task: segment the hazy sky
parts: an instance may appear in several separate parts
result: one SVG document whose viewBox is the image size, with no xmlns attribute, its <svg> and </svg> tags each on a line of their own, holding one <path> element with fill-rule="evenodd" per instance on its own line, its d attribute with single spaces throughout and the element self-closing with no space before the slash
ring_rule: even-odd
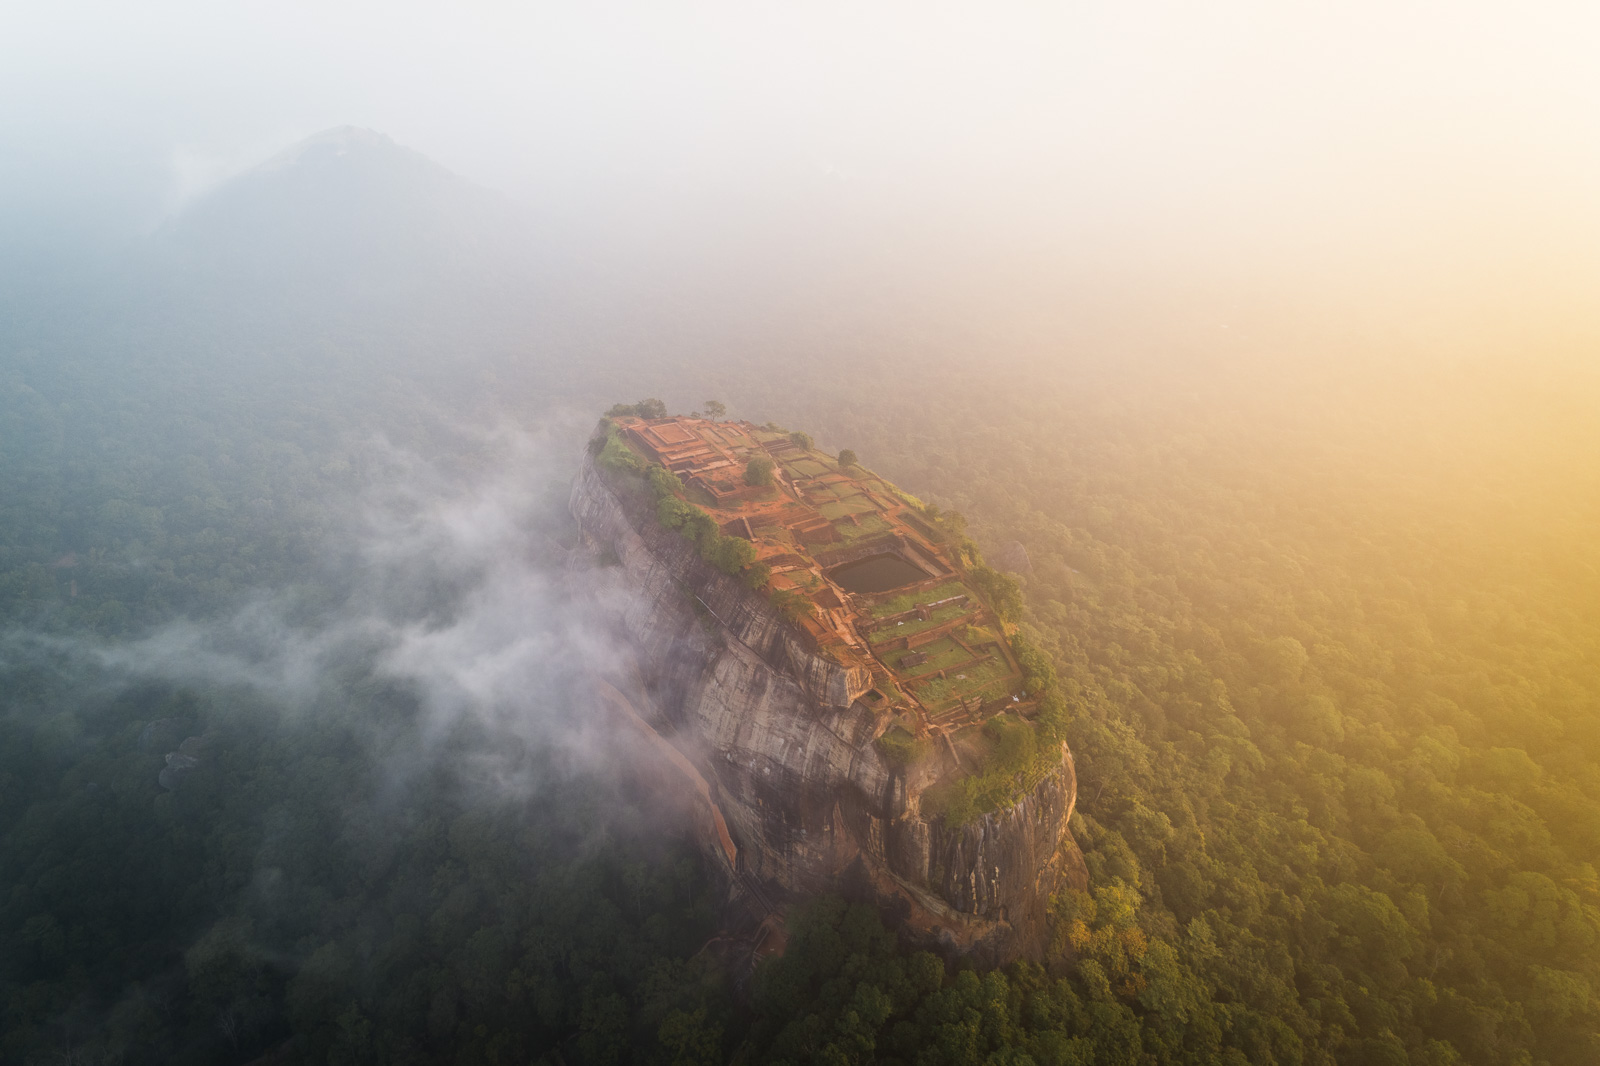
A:
<svg viewBox="0 0 1600 1066">
<path fill-rule="evenodd" d="M 1074 248 L 1108 271 L 1243 274 L 1294 289 L 1431 285 L 1432 296 L 1455 308 L 1500 302 L 1592 334 L 1600 242 L 1600 5 L 1589 3 L 1240 3 L 699 4 L 121 3 L 54 1 L 0 10 L 0 203 L 7 215 L 76 219 L 82 226 L 149 225 L 191 194 L 302 136 L 339 123 L 372 127 L 555 218 L 602 210 L 640 221 L 713 215 L 746 227 L 817 220 L 1023 264 Z"/>
</svg>

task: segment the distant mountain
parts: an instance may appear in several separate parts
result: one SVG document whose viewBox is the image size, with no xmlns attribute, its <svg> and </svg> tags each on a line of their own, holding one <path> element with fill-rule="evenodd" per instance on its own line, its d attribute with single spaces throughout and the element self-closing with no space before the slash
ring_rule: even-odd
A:
<svg viewBox="0 0 1600 1066">
<path fill-rule="evenodd" d="M 14 285 L 0 269 L 0 340 L 19 350 L 72 351 L 94 365 L 94 374 L 213 375 L 264 394 L 322 387 L 332 374 L 366 389 L 387 375 L 419 382 L 437 399 L 448 390 L 496 397 L 560 393 L 582 396 L 580 408 L 612 402 L 618 366 L 668 377 L 689 353 L 704 355 L 707 319 L 728 314 L 732 300 L 686 299 L 669 283 L 693 273 L 668 256 L 634 254 L 649 240 L 603 248 L 561 208 L 537 216 L 380 133 L 347 125 L 311 136 L 201 196 L 147 238 L 100 258 L 42 274 L 33 261 L 18 261 Z"/>
<path fill-rule="evenodd" d="M 507 198 L 473 184 L 381 133 L 345 125 L 312 136 L 203 196 L 151 237 L 148 250 L 155 274 L 170 283 L 174 293 L 214 297 L 224 292 L 272 303 L 407 302 L 471 291 L 507 291 L 530 282 L 537 244 L 526 220 Z"/>
</svg>

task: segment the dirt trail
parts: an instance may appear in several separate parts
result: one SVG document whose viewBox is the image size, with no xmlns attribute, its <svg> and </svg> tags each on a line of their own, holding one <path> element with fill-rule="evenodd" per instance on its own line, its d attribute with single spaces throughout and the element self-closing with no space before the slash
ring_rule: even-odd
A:
<svg viewBox="0 0 1600 1066">
<path fill-rule="evenodd" d="M 596 686 L 603 699 L 622 712 L 625 719 L 629 722 L 690 781 L 709 809 L 719 842 L 731 869 L 737 869 L 737 848 L 730 835 L 723 815 L 713 798 L 709 784 L 689 759 L 643 719 L 625 695 L 607 681 L 596 677 Z"/>
</svg>

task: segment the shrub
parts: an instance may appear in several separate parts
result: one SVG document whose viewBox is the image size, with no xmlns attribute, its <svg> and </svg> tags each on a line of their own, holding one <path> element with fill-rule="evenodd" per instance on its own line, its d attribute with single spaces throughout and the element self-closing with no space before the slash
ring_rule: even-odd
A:
<svg viewBox="0 0 1600 1066">
<path fill-rule="evenodd" d="M 703 560 L 730 576 L 742 574 L 754 589 L 765 585 L 770 576 L 770 569 L 757 563 L 755 546 L 742 538 L 723 535 L 711 515 L 681 497 L 683 486 L 677 475 L 658 465 L 653 465 L 645 471 L 644 482 L 655 498 L 657 520 L 664 527 L 675 530 L 696 544 Z"/>
<path fill-rule="evenodd" d="M 1048 693 L 1056 688 L 1058 681 L 1057 672 L 1046 654 L 1039 649 L 1022 633 L 1016 633 L 1010 640 L 1011 647 L 1022 670 L 1025 690 L 1031 694 Z"/>
<path fill-rule="evenodd" d="M 667 410 L 663 401 L 653 398 L 641 400 L 634 404 L 616 404 L 607 413 L 609 417 L 633 416 L 645 419 L 666 418 Z"/>
<path fill-rule="evenodd" d="M 1013 775 L 1021 772 L 1031 764 L 1037 751 L 1035 729 L 1024 720 L 1007 715 L 997 715 L 984 724 L 983 733 L 996 745 L 985 764 L 985 772 Z"/>
<path fill-rule="evenodd" d="M 651 466 L 646 472 L 647 480 L 652 491 L 658 500 L 668 496 L 681 497 L 684 493 L 684 487 L 678 475 L 657 464 Z"/>
<path fill-rule="evenodd" d="M 967 524 L 965 517 L 961 512 L 953 510 L 943 512 L 937 505 L 929 504 L 925 508 L 924 513 L 926 517 L 935 523 L 952 539 L 959 542 L 966 538 Z"/>
<path fill-rule="evenodd" d="M 751 458 L 746 465 L 743 477 L 745 484 L 754 487 L 769 486 L 773 484 L 773 477 L 774 463 L 769 457 L 758 455 Z"/>
<path fill-rule="evenodd" d="M 793 590 L 784 589 L 774 592 L 770 598 L 771 605 L 792 623 L 815 614 L 816 607 L 808 598 Z"/>
<path fill-rule="evenodd" d="M 917 737 L 902 726 L 896 724 L 878 737 L 875 743 L 880 752 L 891 765 L 901 768 L 911 766 L 927 757 L 930 746 L 928 739 L 924 737 Z"/>
<path fill-rule="evenodd" d="M 971 567 L 968 575 L 1003 621 L 1013 625 L 1020 621 L 1023 605 L 1022 593 L 1017 580 L 980 562 Z"/>
<path fill-rule="evenodd" d="M 1041 749 L 1045 744 L 1058 745 L 1064 738 L 1069 715 L 1069 707 L 1065 696 L 1057 689 L 1049 688 L 1040 701 L 1040 710 L 1035 722 L 1041 742 Z"/>
<path fill-rule="evenodd" d="M 727 536 L 716 532 L 708 544 L 702 543 L 702 554 L 708 562 L 723 572 L 730 575 L 738 574 L 742 570 L 756 561 L 756 551 L 751 543 L 737 536 Z"/>
<path fill-rule="evenodd" d="M 637 474 L 643 471 L 645 466 L 644 461 L 626 445 L 617 426 L 609 421 L 604 424 L 603 438 L 599 438 L 600 446 L 595 462 L 603 469 L 617 474 Z"/>
<path fill-rule="evenodd" d="M 657 518 L 661 525 L 681 532 L 690 539 L 699 541 L 697 525 L 710 524 L 710 517 L 691 504 L 672 496 L 659 498 L 657 505 Z"/>
</svg>

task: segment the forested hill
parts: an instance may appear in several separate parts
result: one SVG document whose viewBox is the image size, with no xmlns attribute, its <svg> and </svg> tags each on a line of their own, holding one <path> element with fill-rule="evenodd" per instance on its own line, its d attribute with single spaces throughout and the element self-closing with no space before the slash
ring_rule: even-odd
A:
<svg viewBox="0 0 1600 1066">
<path fill-rule="evenodd" d="M 422 301 L 436 315 L 450 303 L 470 305 L 496 296 L 509 305 L 508 285 L 525 299 L 537 292 L 535 268 L 540 256 L 539 235 L 531 220 L 504 197 L 466 181 L 437 163 L 375 131 L 346 126 L 317 133 L 198 197 L 159 227 L 135 253 L 164 299 L 194 307 L 280 307 L 298 316 L 339 305 L 368 313 L 401 311 L 404 301 Z"/>
</svg>

